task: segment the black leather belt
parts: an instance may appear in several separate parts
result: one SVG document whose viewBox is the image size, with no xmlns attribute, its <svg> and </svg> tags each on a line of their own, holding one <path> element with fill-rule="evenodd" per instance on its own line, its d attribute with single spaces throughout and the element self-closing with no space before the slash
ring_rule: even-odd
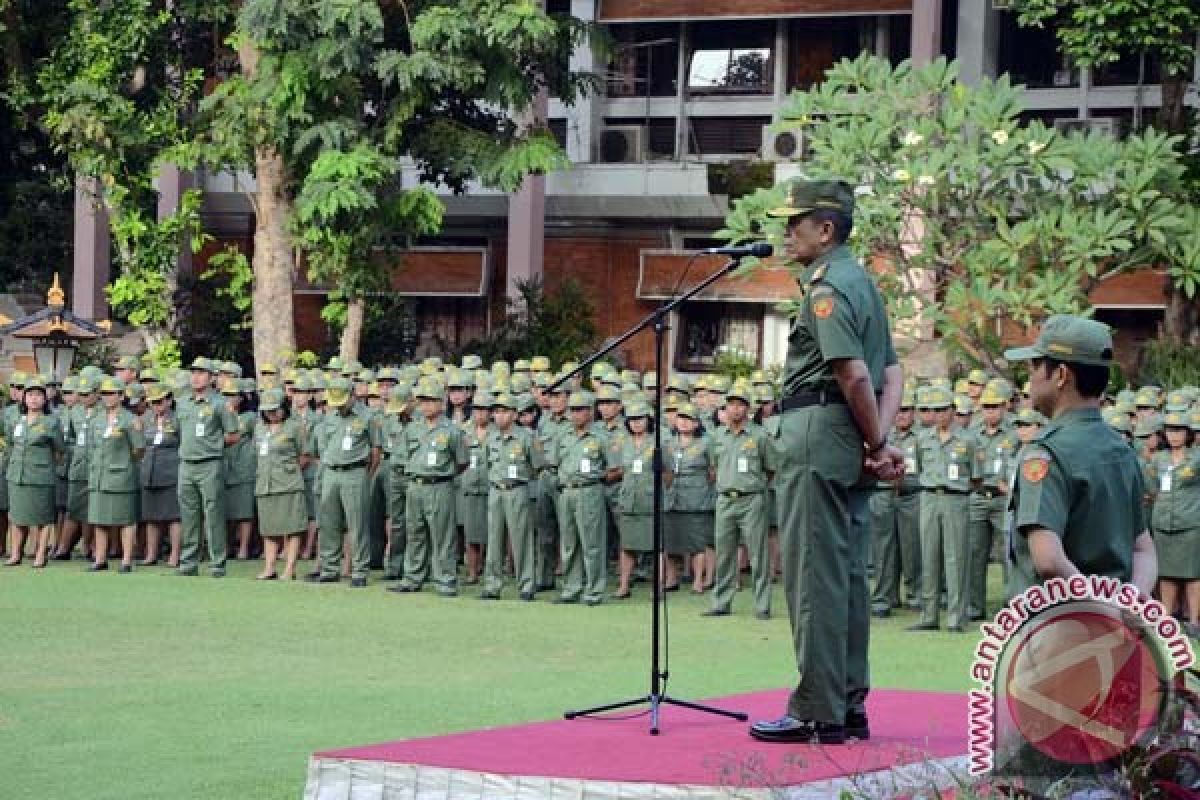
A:
<svg viewBox="0 0 1200 800">
<path fill-rule="evenodd" d="M 419 485 L 433 485 L 446 483 L 453 480 L 453 476 L 439 476 L 435 477 L 415 476 L 410 476 L 409 480 L 418 484 Z"/>
<path fill-rule="evenodd" d="M 347 471 L 362 468 L 366 466 L 365 460 L 346 465 L 328 465 L 328 468 L 335 471 Z"/>
<path fill-rule="evenodd" d="M 964 496 L 969 494 L 969 492 L 965 490 L 959 490 L 944 488 L 934 488 L 932 489 L 925 489 L 924 491 L 937 495 L 959 495 Z"/>
<path fill-rule="evenodd" d="M 567 489 L 578 489 L 587 488 L 595 486 L 600 486 L 600 482 L 588 482 L 584 483 L 567 483 L 562 485 L 562 488 Z"/>
<path fill-rule="evenodd" d="M 780 404 L 781 411 L 786 412 L 814 406 L 841 405 L 846 405 L 846 400 L 839 390 L 823 389 L 818 391 L 808 392 L 799 392 L 783 399 Z"/>
<path fill-rule="evenodd" d="M 988 487 L 981 488 L 979 493 L 988 498 L 989 499 L 994 499 L 1001 496 L 1001 493 L 999 489 Z"/>
<path fill-rule="evenodd" d="M 507 482 L 491 482 L 491 488 L 499 490 L 506 491 L 525 486 L 527 485 L 527 481 L 511 481 Z"/>
<path fill-rule="evenodd" d="M 734 490 L 725 490 L 718 493 L 723 497 L 734 499 L 760 494 L 761 490 L 748 491 Z"/>
</svg>

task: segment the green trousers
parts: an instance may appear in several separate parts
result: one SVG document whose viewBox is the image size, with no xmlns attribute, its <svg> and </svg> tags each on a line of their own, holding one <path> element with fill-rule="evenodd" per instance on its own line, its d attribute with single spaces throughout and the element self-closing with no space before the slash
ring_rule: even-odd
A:
<svg viewBox="0 0 1200 800">
<path fill-rule="evenodd" d="M 202 532 L 207 543 L 211 569 L 224 569 L 226 565 L 227 533 L 225 520 L 224 481 L 223 459 L 217 458 L 205 461 L 195 462 L 182 461 L 179 466 L 178 498 L 181 518 L 182 542 L 179 567 L 181 571 L 194 570 L 198 567 Z"/>
<path fill-rule="evenodd" d="M 511 544 L 518 591 L 522 593 L 533 593 L 536 589 L 535 560 L 535 543 L 531 518 L 532 504 L 527 485 L 519 485 L 510 489 L 491 488 L 487 500 L 488 534 L 484 575 L 484 593 L 499 594 L 503 587 L 505 562 L 509 544 Z"/>
<path fill-rule="evenodd" d="M 387 511 L 390 522 L 388 533 L 388 556 L 384 568 L 384 579 L 389 580 L 397 580 L 403 578 L 406 540 L 405 534 L 406 528 L 405 507 L 407 484 L 403 469 L 392 466 L 385 466 L 388 473 L 387 484 Z"/>
<path fill-rule="evenodd" d="M 389 535 L 386 525 L 388 498 L 387 494 L 388 472 L 382 465 L 368 481 L 368 498 L 364 508 L 364 526 L 368 539 L 370 563 L 371 567 L 382 567 L 384 554 Z"/>
<path fill-rule="evenodd" d="M 902 494 L 892 490 L 875 489 L 870 495 L 871 534 L 875 563 L 875 585 L 872 597 L 872 608 L 877 609 L 889 609 L 901 606 L 900 589 L 902 581 L 906 602 L 919 602 L 920 594 L 920 507 L 919 492 L 913 491 Z"/>
<path fill-rule="evenodd" d="M 974 615 L 987 613 L 987 600 L 986 595 L 988 566 L 997 540 L 1003 541 L 1005 536 L 1005 513 L 1008 495 L 1001 495 L 991 498 L 982 493 L 971 493 L 969 500 L 969 555 L 967 599 L 968 613 Z"/>
<path fill-rule="evenodd" d="M 430 484 L 423 484 L 410 479 L 405 502 L 406 540 L 404 563 L 404 583 L 419 588 L 431 577 L 439 591 L 452 592 L 457 590 L 457 555 L 455 497 L 456 489 L 452 481 Z"/>
<path fill-rule="evenodd" d="M 733 497 L 719 495 L 716 500 L 714 533 L 715 539 L 716 569 L 712 600 L 713 610 L 731 611 L 737 589 L 738 571 L 738 544 L 744 541 L 749 552 L 755 612 L 770 614 L 771 602 L 771 573 L 769 551 L 767 543 L 769 523 L 766 492 Z"/>
<path fill-rule="evenodd" d="M 563 488 L 558 496 L 559 526 L 563 575 L 562 598 L 570 600 L 600 601 L 604 597 L 607 579 L 606 558 L 606 513 L 604 490 L 601 483 L 579 488 Z"/>
<path fill-rule="evenodd" d="M 559 492 L 556 475 L 551 474 L 540 477 L 540 485 L 536 490 L 534 502 L 535 556 L 535 570 L 538 589 L 551 589 L 555 587 L 556 570 L 559 560 L 559 535 L 558 506 Z"/>
<path fill-rule="evenodd" d="M 967 617 L 966 594 L 968 583 L 967 543 L 968 535 L 968 499 L 966 495 L 923 491 L 921 496 L 922 586 L 922 602 L 921 623 L 931 625 L 938 624 L 940 587 L 944 579 L 947 595 L 947 625 L 952 627 L 964 625 Z"/>
<path fill-rule="evenodd" d="M 843 724 L 847 710 L 864 711 L 869 681 L 867 662 L 869 619 L 866 564 L 869 529 L 868 491 L 851 488 L 859 482 L 862 462 L 862 437 L 845 405 L 827 405 L 798 409 L 782 414 L 777 436 L 778 469 L 774 477 L 779 509 L 784 578 L 798 679 L 789 699 L 788 714 L 798 719 Z"/>
<path fill-rule="evenodd" d="M 335 576 L 340 574 L 343 555 L 343 540 L 345 535 L 350 534 L 352 577 L 365 579 L 369 574 L 371 554 L 369 534 L 365 526 L 365 507 L 368 501 L 369 477 L 364 466 L 345 470 L 327 468 L 323 474 L 320 503 L 318 509 L 319 531 L 319 568 L 322 575 Z"/>
</svg>

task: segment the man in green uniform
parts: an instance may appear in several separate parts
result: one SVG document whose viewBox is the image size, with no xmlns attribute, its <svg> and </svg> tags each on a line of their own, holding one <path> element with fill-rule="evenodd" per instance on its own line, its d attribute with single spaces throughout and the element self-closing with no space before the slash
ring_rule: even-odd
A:
<svg viewBox="0 0 1200 800">
<path fill-rule="evenodd" d="M 407 386 L 397 385 L 391 392 L 385 410 L 385 416 L 381 430 L 386 477 L 387 509 L 389 523 L 387 555 L 384 571 L 384 580 L 399 580 L 403 578 L 406 542 L 405 497 L 407 490 L 407 479 L 404 471 L 409 456 L 405 434 L 411 391 Z"/>
<path fill-rule="evenodd" d="M 1057 314 L 1046 321 L 1034 345 L 1005 352 L 1006 360 L 1031 360 L 1030 394 L 1034 408 L 1051 420 L 1022 452 L 1009 509 L 1015 513 L 1010 534 L 1010 597 L 1047 579 L 1082 573 L 1115 577 L 1133 583 L 1148 597 L 1158 576 L 1155 551 L 1143 510 L 1144 480 L 1135 452 L 1118 434 L 1103 423 L 1099 409 L 1112 361 L 1112 336 L 1103 324 L 1078 317 Z"/>
<path fill-rule="evenodd" d="M 980 423 L 974 431 L 979 449 L 979 457 L 982 463 L 982 484 L 969 498 L 969 522 L 968 619 L 972 621 L 982 620 L 987 612 L 986 590 L 988 565 L 995 543 L 1003 539 L 1005 512 L 1015 459 L 1020 443 L 1007 418 L 1008 398 L 996 388 L 984 390 L 980 398 Z"/>
<path fill-rule="evenodd" d="M 316 437 L 313 449 L 324 467 L 318 511 L 319 527 L 319 574 L 310 578 L 310 582 L 333 583 L 339 581 L 344 550 L 348 543 L 351 553 L 351 588 L 361 588 L 367 585 L 371 556 L 369 535 L 364 526 L 364 508 L 371 479 L 379 465 L 380 455 L 379 429 L 364 410 L 355 407 L 352 401 L 352 383 L 343 377 L 330 382 L 325 401 L 331 412 L 319 424 L 324 430 Z"/>
<path fill-rule="evenodd" d="M 179 502 L 183 537 L 180 562 L 177 574 L 185 576 L 197 575 L 202 531 L 207 542 L 213 577 L 223 577 L 225 573 L 227 540 L 225 518 L 223 454 L 226 448 L 239 442 L 239 422 L 237 416 L 227 409 L 222 398 L 211 386 L 215 369 L 210 359 L 199 357 L 193 363 L 191 369 L 191 396 L 180 398 L 178 405 L 180 432 Z"/>
<path fill-rule="evenodd" d="M 905 454 L 905 472 L 899 480 L 878 482 L 870 500 L 876 571 L 876 581 L 872 599 L 872 615 L 881 618 L 889 616 L 892 609 L 901 607 L 900 586 L 903 581 L 906 606 L 919 609 L 920 575 L 920 501 L 918 473 L 918 436 L 915 424 L 915 390 L 905 389 L 890 441 Z"/>
<path fill-rule="evenodd" d="M 706 437 L 715 469 L 716 508 L 715 513 L 715 534 L 716 568 L 711 608 L 702 615 L 712 617 L 729 615 L 737 588 L 739 542 L 745 543 L 750 557 L 755 613 L 758 619 L 769 619 L 771 606 L 771 573 L 768 534 L 767 490 L 772 471 L 772 447 L 764 430 L 748 419 L 753 392 L 749 382 L 738 382 L 731 387 L 726 397 L 726 426 Z"/>
<path fill-rule="evenodd" d="M 556 603 L 575 603 L 581 600 L 591 607 L 603 602 L 607 575 L 605 551 L 605 505 L 603 481 L 608 470 L 605 442 L 593 429 L 594 399 L 590 392 L 574 391 L 568 398 L 571 429 L 558 435 L 555 462 L 558 466 L 559 495 L 558 502 L 563 578 L 563 589 Z"/>
<path fill-rule="evenodd" d="M 968 562 L 968 495 L 981 481 L 982 471 L 977 442 L 973 434 L 956 425 L 953 397 L 946 389 L 929 386 L 918 393 L 918 407 L 934 410 L 935 424 L 919 442 L 919 476 L 922 492 L 920 506 L 923 581 L 922 586 L 922 612 L 920 622 L 909 627 L 910 631 L 938 631 L 940 587 L 944 581 L 947 592 L 948 630 L 962 633 L 967 616 Z"/>
<path fill-rule="evenodd" d="M 904 454 L 886 441 L 901 398 L 903 375 L 892 346 L 883 299 L 870 276 L 846 245 L 853 223 L 853 191 L 846 183 L 795 181 L 786 188 L 786 204 L 769 212 L 787 220 L 785 257 L 805 267 L 801 276 L 804 293 L 789 336 L 777 443 L 778 462 L 775 480 L 780 512 L 785 587 L 799 677 L 783 718 L 753 724 L 751 735 L 764 741 L 842 743 L 846 737 L 869 737 L 865 708 L 869 622 L 866 558 L 869 533 L 866 492 L 856 490 L 865 469 L 880 478 L 893 479 L 903 471 Z"/>
<path fill-rule="evenodd" d="M 543 462 L 541 448 L 530 432 L 515 425 L 517 403 L 509 393 L 495 395 L 492 404 L 494 428 L 485 445 L 488 480 L 490 488 L 488 499 L 488 537 L 482 599 L 498 599 L 503 586 L 505 558 L 510 544 L 520 599 L 527 602 L 532 601 L 536 590 L 535 555 L 529 488 Z"/>
<path fill-rule="evenodd" d="M 67 451 L 67 507 L 62 536 L 57 545 L 55 560 L 69 560 L 76 542 L 81 538 L 86 542 L 91 540 L 91 527 L 87 521 L 89 463 L 90 423 L 97 410 L 98 397 L 95 383 L 89 376 L 80 376 L 74 379 L 78 401 L 67 413 L 62 422 L 64 440 Z"/>
<path fill-rule="evenodd" d="M 406 501 L 406 549 L 403 581 L 388 590 L 401 593 L 419 591 L 431 573 L 438 594 L 449 598 L 457 595 L 456 508 L 454 478 L 468 467 L 469 456 L 461 429 L 447 418 L 443 412 L 445 397 L 441 386 L 435 379 L 423 378 L 414 393 L 419 405 L 420 418 L 406 426 L 406 446 L 409 456 L 405 472 L 408 482 Z"/>
<path fill-rule="evenodd" d="M 551 376 L 542 374 L 537 381 L 542 390 L 541 398 L 542 412 L 537 424 L 537 438 L 545 456 L 545 460 L 539 477 L 540 485 L 535 504 L 536 560 L 537 590 L 551 590 L 555 588 L 555 574 L 559 559 L 560 527 L 558 513 L 559 490 L 557 468 L 557 444 L 559 436 L 571 427 L 566 417 L 567 391 L 562 385 L 549 390 L 553 380 Z"/>
</svg>

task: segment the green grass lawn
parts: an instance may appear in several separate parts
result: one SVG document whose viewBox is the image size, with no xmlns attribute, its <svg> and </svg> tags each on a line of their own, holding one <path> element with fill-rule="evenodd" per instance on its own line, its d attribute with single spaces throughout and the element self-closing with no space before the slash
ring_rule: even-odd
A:
<svg viewBox="0 0 1200 800">
<path fill-rule="evenodd" d="M 317 750 L 557 717 L 564 710 L 641 694 L 648 688 L 649 618 L 646 587 L 638 587 L 632 600 L 591 608 L 514 601 L 481 603 L 472 592 L 456 599 L 385 593 L 377 580 L 367 589 L 251 581 L 258 564 L 234 564 L 226 580 L 176 578 L 163 568 L 145 568 L 132 575 L 86 574 L 78 561 L 35 572 L 25 567 L 0 571 L 0 610 L 5 638 L 0 653 L 0 798 L 106 799 L 299 798 L 308 755 Z M 670 595 L 671 693 L 693 699 L 788 686 L 793 674 L 786 609 L 777 589 L 775 619 L 753 620 L 747 593 L 739 595 L 733 618 L 702 619 L 707 600 L 683 592 Z M 873 684 L 881 687 L 965 691 L 975 635 L 904 633 L 916 616 L 903 612 L 872 627 Z M 664 727 L 680 712 L 666 709 Z"/>
</svg>

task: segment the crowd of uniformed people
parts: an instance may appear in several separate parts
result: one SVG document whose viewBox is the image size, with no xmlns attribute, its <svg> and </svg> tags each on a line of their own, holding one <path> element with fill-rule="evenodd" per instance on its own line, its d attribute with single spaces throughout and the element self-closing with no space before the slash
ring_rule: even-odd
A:
<svg viewBox="0 0 1200 800">
<path fill-rule="evenodd" d="M 628 598 L 652 568 L 655 377 L 597 362 L 589 372 L 561 381 L 576 365 L 553 367 L 544 356 L 489 365 L 468 355 L 456 367 L 433 357 L 417 365 L 373 370 L 334 357 L 323 370 L 263 365 L 256 381 L 234 363 L 197 358 L 187 370 L 148 370 L 137 357 L 123 357 L 111 375 L 89 365 L 62 380 L 13 372 L 0 428 L 7 566 L 85 557 L 94 571 L 166 565 L 180 575 L 225 575 L 227 558 L 262 558 L 259 580 L 296 579 L 364 587 L 374 566 L 397 594 L 432 589 L 448 597 L 470 584 L 483 599 L 499 599 L 508 584 L 524 602 L 551 591 L 555 602 L 592 604 Z M 872 614 L 883 617 L 905 608 L 920 613 L 910 630 L 963 630 L 1002 598 L 986 596 L 989 563 L 1008 565 L 1007 509 L 1020 452 L 1046 422 L 1011 383 L 976 370 L 955 384 L 942 380 L 907 385 L 890 440 L 905 453 L 905 473 L 900 480 L 876 483 L 871 492 Z M 658 565 L 663 588 L 710 594 L 707 616 L 729 616 L 744 581 L 755 617 L 770 618 L 772 586 L 781 571 L 773 485 L 777 389 L 768 373 L 741 378 L 672 376 L 663 388 L 664 560 Z M 1200 389 L 1147 387 L 1117 393 L 1106 401 L 1105 418 L 1137 451 L 1143 465 L 1163 603 L 1200 633 Z"/>
</svg>

